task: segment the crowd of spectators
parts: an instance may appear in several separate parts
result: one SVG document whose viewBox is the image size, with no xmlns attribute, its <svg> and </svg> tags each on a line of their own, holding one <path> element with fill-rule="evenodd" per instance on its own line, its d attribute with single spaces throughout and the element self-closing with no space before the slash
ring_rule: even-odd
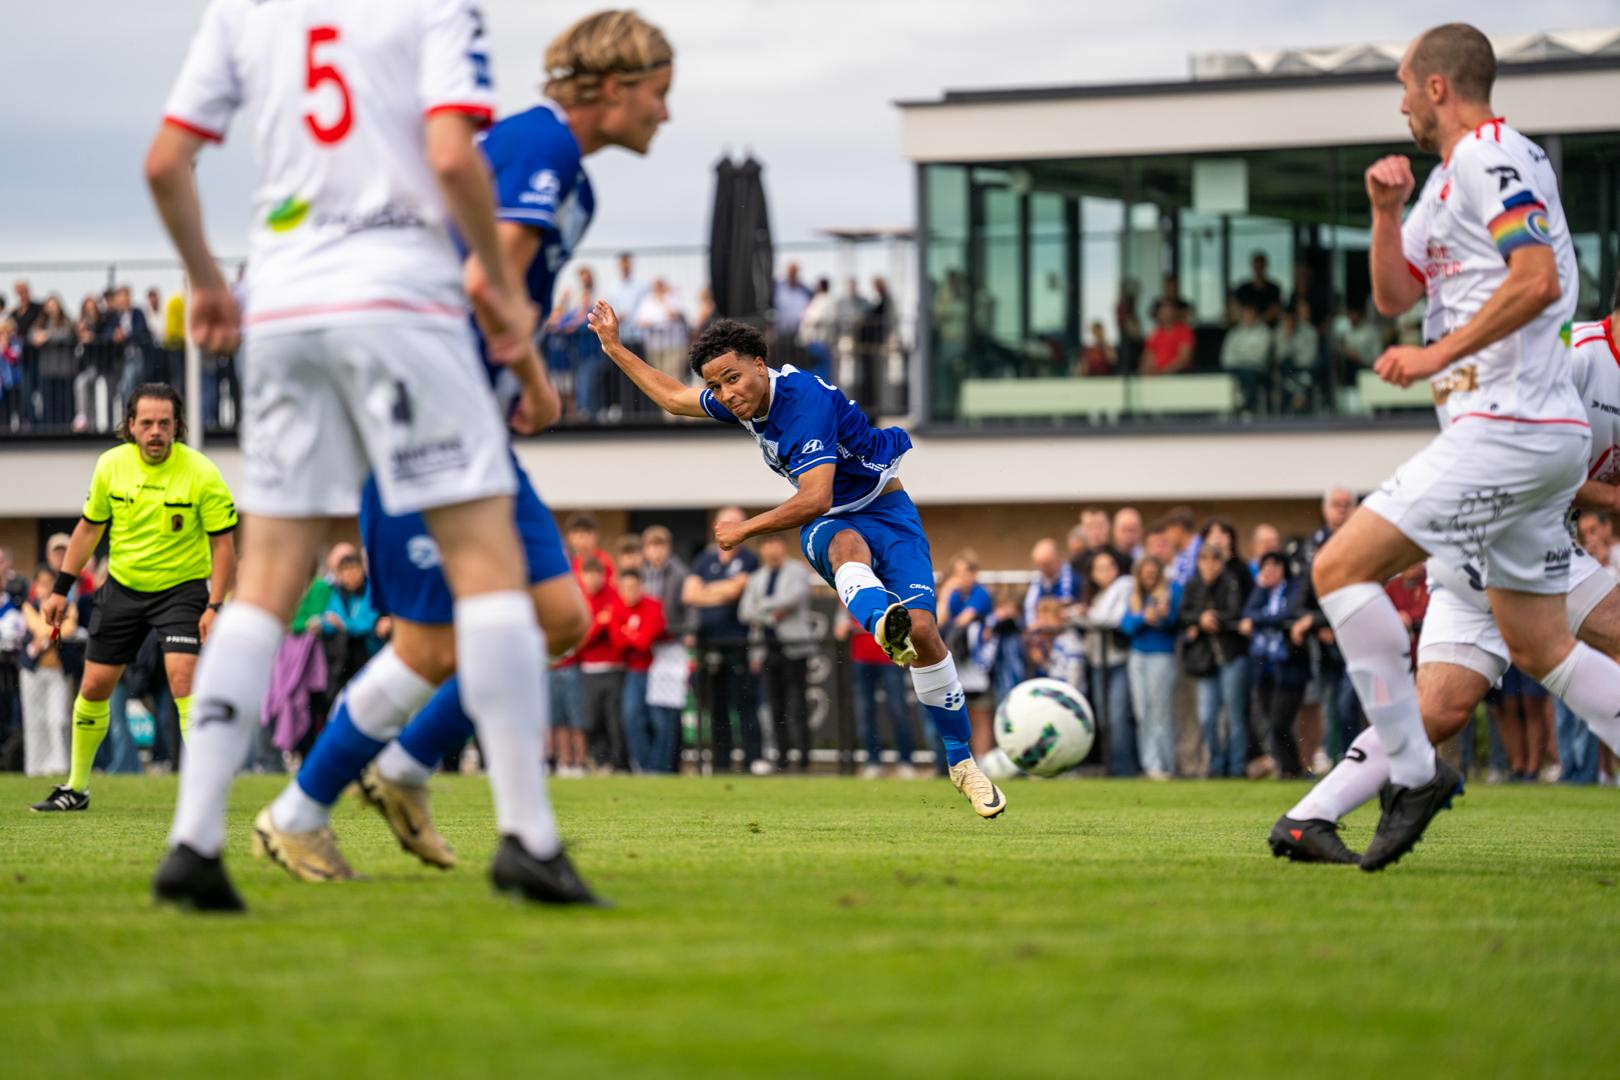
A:
<svg viewBox="0 0 1620 1080">
<path fill-rule="evenodd" d="M 1027 677 L 1060 678 L 1088 694 L 1099 723 L 1095 765 L 1110 776 L 1296 778 L 1323 773 L 1366 723 L 1309 580 L 1314 555 L 1353 512 L 1353 494 L 1337 487 L 1323 497 L 1319 528 L 1296 538 L 1262 522 L 1244 540 L 1227 520 L 1177 509 L 1146 526 L 1136 509 L 1085 508 L 1066 537 L 1036 540 L 1027 570 L 983 571 L 971 550 L 959 553 L 940 569 L 940 625 L 966 692 L 976 754 L 993 755 L 992 717 L 999 699 Z M 864 776 L 916 777 L 920 767 L 944 768 L 937 740 L 904 677 L 866 632 L 853 624 L 783 535 L 726 552 L 710 544 L 686 564 L 662 525 L 616 538 L 610 555 L 590 514 L 574 514 L 563 527 L 572 567 L 591 618 L 582 644 L 551 667 L 549 757 L 558 775 L 677 772 L 706 746 L 715 769 L 807 772 L 832 742 L 851 752 Z M 66 767 L 70 711 L 104 563 L 93 561 L 71 596 L 69 619 L 54 640 L 38 612 L 69 542 L 58 533 L 46 542 L 46 561 L 25 577 L 0 553 L 0 768 L 54 775 Z M 390 617 L 375 602 L 363 558 L 352 544 L 338 543 L 303 598 L 276 659 L 262 735 L 246 767 L 280 771 L 306 753 L 343 686 L 391 635 Z M 1488 699 L 1484 730 L 1464 732 L 1449 751 L 1466 763 L 1479 753 L 1490 780 L 1620 779 L 1612 759 L 1580 721 L 1515 670 Z M 116 772 L 173 769 L 179 746 L 173 704 L 155 639 L 127 671 L 112 701 L 113 729 L 97 765 Z M 1387 591 L 1415 643 L 1429 600 L 1421 564 L 1389 581 Z M 1620 578 L 1620 549 L 1607 516 L 1588 512 L 1578 522 L 1584 546 Z M 444 764 L 469 769 L 479 762 L 473 747 Z M 853 722 L 840 732 L 827 719 L 843 709 Z M 716 520 L 740 520 L 743 511 L 725 507 Z"/>
<path fill-rule="evenodd" d="M 129 391 L 143 382 L 172 380 L 180 370 L 185 332 L 184 298 L 178 293 L 165 297 L 153 286 L 138 304 L 129 285 L 110 286 L 101 293 L 84 295 L 75 314 L 57 292 L 38 300 L 27 281 L 16 281 L 10 298 L 0 294 L 0 430 L 15 434 L 34 431 L 111 431 Z"/>
<path fill-rule="evenodd" d="M 990 333 L 995 300 L 982 288 L 975 296 L 964 272 L 952 270 L 933 282 L 930 318 L 936 373 L 936 411 L 948 415 L 956 408 L 950 398 L 963 378 L 1008 376 L 1151 377 L 1198 373 L 1230 374 L 1234 385 L 1233 411 L 1244 417 L 1309 413 L 1358 408 L 1358 374 L 1371 368 L 1387 345 L 1421 341 L 1421 311 L 1391 322 L 1370 315 L 1366 296 L 1354 303 L 1328 289 L 1306 256 L 1296 262 L 1293 286 L 1287 291 L 1273 277 L 1265 252 L 1251 254 L 1249 276 L 1230 290 L 1218 316 L 1197 317 L 1194 304 L 1181 293 L 1177 273 L 1164 274 L 1157 296 L 1145 295 L 1135 280 L 1123 280 L 1110 325 L 1097 318 L 1078 328 L 1078 341 L 1069 333 L 1047 333 L 1015 346 Z"/>
</svg>

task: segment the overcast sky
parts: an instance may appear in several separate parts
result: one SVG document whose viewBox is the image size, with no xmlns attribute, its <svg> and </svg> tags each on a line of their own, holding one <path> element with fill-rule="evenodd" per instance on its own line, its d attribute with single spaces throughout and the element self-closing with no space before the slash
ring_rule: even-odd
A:
<svg viewBox="0 0 1620 1080">
<path fill-rule="evenodd" d="M 931 98 L 948 88 L 1184 78 L 1190 52 L 1403 40 L 1435 19 L 1435 5 L 1386 0 L 1331 4 L 1314 0 L 1134 0 L 1119 4 L 1040 0 L 649 0 L 638 9 L 662 26 L 677 48 L 672 117 L 644 161 L 610 148 L 588 160 L 600 208 L 587 242 L 590 247 L 701 243 L 706 231 L 713 162 L 723 149 L 751 150 L 764 162 L 774 228 L 779 239 L 807 239 L 820 227 L 911 223 L 911 173 L 899 153 L 897 99 Z M 48 7 L 0 0 L 0 23 L 13 27 L 72 13 L 73 29 L 25 35 L 7 49 L 7 107 L 0 115 L 0 263 L 170 254 L 139 178 L 140 160 L 205 0 L 58 0 Z M 537 102 L 540 58 L 548 39 L 597 5 L 569 0 L 484 0 L 502 112 Z M 212 240 L 221 255 L 245 252 L 250 161 L 238 130 L 227 148 L 203 155 L 203 188 Z M 1620 21 L 1614 0 L 1474 0 L 1467 15 L 1492 34 L 1607 26 Z"/>
</svg>

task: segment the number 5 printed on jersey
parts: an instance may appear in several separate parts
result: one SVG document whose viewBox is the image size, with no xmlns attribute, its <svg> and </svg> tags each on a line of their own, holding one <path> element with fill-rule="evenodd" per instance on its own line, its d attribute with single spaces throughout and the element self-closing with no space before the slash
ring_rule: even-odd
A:
<svg viewBox="0 0 1620 1080">
<path fill-rule="evenodd" d="M 340 142 L 351 130 L 353 119 L 352 103 L 348 85 L 335 66 L 317 61 L 317 49 L 322 45 L 336 43 L 339 39 L 339 29 L 330 25 L 309 28 L 306 53 L 306 89 L 314 93 L 324 83 L 334 84 L 341 99 L 341 112 L 333 124 L 324 125 L 313 112 L 306 112 L 303 117 L 307 128 L 317 141 L 330 145 Z"/>
</svg>

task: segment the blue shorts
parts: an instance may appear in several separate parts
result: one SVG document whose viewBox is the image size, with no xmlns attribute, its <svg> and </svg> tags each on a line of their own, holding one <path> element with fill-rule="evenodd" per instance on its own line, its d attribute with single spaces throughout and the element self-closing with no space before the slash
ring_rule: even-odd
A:
<svg viewBox="0 0 1620 1080">
<path fill-rule="evenodd" d="M 834 516 L 822 516 L 801 529 L 801 548 L 812 566 L 825 581 L 837 590 L 827 553 L 833 538 L 844 529 L 853 529 L 863 538 L 872 552 L 874 573 L 887 589 L 897 595 L 907 608 L 936 613 L 934 571 L 929 544 L 915 506 L 904 490 L 882 496 L 864 508 Z"/>
<path fill-rule="evenodd" d="M 1526 675 L 1515 666 L 1510 665 L 1504 674 L 1500 686 L 1502 696 L 1522 696 L 1528 699 L 1537 700 L 1547 698 L 1548 692 L 1540 683 Z"/>
<path fill-rule="evenodd" d="M 384 512 L 374 478 L 368 478 L 363 492 L 360 516 L 360 531 L 368 562 L 373 599 L 379 611 L 413 622 L 430 625 L 450 624 L 453 620 L 453 598 L 442 572 L 439 550 L 420 513 L 392 516 Z M 572 571 L 553 517 L 513 455 L 517 481 L 513 515 L 525 551 L 530 585 L 539 584 Z"/>
</svg>

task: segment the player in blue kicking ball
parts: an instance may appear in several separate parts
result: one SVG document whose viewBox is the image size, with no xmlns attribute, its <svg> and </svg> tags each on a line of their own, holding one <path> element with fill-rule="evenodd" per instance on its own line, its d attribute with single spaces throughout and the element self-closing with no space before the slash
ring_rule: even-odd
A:
<svg viewBox="0 0 1620 1080">
<path fill-rule="evenodd" d="M 931 551 L 916 508 L 897 479 L 902 458 L 913 444 L 903 428 L 876 428 L 837 387 L 791 366 L 769 368 L 764 334 L 740 321 L 721 319 L 710 325 L 691 346 L 688 360 L 705 385 L 698 390 L 648 365 L 620 343 L 617 313 L 605 302 L 598 302 L 588 318 L 607 355 L 653 403 L 674 416 L 701 417 L 744 428 L 761 448 L 767 466 L 793 484 L 796 493 L 778 507 L 737 524 L 717 522 L 714 540 L 725 551 L 755 537 L 798 527 L 804 556 L 897 665 L 910 669 L 917 698 L 929 712 L 944 743 L 952 781 L 982 818 L 996 817 L 1007 807 L 1004 795 L 982 772 L 969 752 L 969 719 L 953 660 L 938 631 Z"/>
</svg>

